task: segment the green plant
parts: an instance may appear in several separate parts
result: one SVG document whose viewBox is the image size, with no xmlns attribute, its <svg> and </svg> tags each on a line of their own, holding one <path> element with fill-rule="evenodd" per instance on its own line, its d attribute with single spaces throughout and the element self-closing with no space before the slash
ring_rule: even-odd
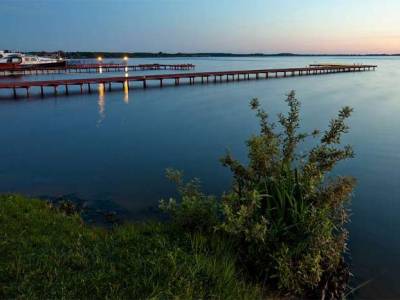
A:
<svg viewBox="0 0 400 300">
<path fill-rule="evenodd" d="M 197 178 L 185 183 L 183 180 L 183 173 L 177 170 L 167 169 L 166 172 L 166 177 L 177 185 L 179 195 L 180 199 L 178 200 L 171 198 L 168 200 L 161 200 L 159 205 L 160 209 L 170 215 L 174 224 L 185 231 L 192 232 L 212 232 L 218 223 L 218 203 L 215 198 L 216 197 L 206 195 L 202 193 L 200 183 Z"/>
<path fill-rule="evenodd" d="M 86 226 L 77 214 L 67 214 L 42 200 L 30 199 L 17 195 L 0 195 L 0 299 L 262 299 L 262 294 L 259 285 L 244 283 L 235 262 L 235 255 L 231 244 L 212 235 L 192 234 L 184 234 L 177 232 L 170 224 L 150 222 L 118 225 L 112 231 Z"/>
<path fill-rule="evenodd" d="M 318 292 L 335 296 L 343 294 L 343 290 L 327 291 L 332 285 L 328 282 L 335 281 L 337 270 L 343 270 L 343 254 L 345 250 L 347 235 L 344 225 L 347 219 L 345 205 L 355 185 L 355 179 L 348 177 L 340 177 L 328 180 L 326 176 L 338 162 L 354 156 L 351 146 L 340 147 L 341 137 L 349 129 L 345 122 L 353 110 L 346 106 L 340 110 L 338 116 L 330 122 L 328 129 L 321 134 L 318 130 L 308 133 L 299 133 L 300 123 L 300 103 L 292 90 L 287 96 L 289 111 L 287 115 L 279 114 L 278 119 L 281 130 L 278 130 L 276 124 L 269 121 L 269 115 L 261 108 L 258 99 L 251 100 L 250 105 L 255 112 L 260 124 L 260 132 L 247 140 L 248 154 L 248 164 L 243 164 L 227 153 L 221 160 L 222 164 L 230 169 L 233 175 L 233 187 L 218 203 L 214 198 L 201 193 L 198 181 L 194 180 L 185 185 L 180 172 L 168 170 L 168 177 L 177 182 L 180 195 L 180 201 L 160 202 L 163 210 L 169 212 L 173 221 L 182 230 L 209 232 L 214 228 L 226 239 L 234 243 L 240 265 L 252 278 L 280 291 L 298 295 L 304 295 Z M 298 154 L 298 145 L 308 138 L 318 139 L 314 147 L 304 154 Z"/>
<path fill-rule="evenodd" d="M 245 165 L 236 160 L 228 153 L 221 160 L 223 165 L 231 169 L 234 179 L 233 190 L 222 198 L 223 223 L 219 227 L 237 241 L 240 260 L 250 273 L 271 284 L 276 284 L 279 289 L 301 295 L 320 286 L 325 275 L 334 272 L 340 265 L 347 237 L 347 233 L 343 226 L 347 219 L 345 204 L 351 193 L 355 183 L 354 179 L 347 177 L 341 177 L 331 180 L 325 180 L 326 174 L 340 161 L 354 156 L 350 145 L 340 149 L 341 136 L 349 130 L 345 122 L 353 110 L 348 107 L 342 108 L 337 117 L 330 122 L 330 126 L 322 135 L 318 144 L 305 154 L 300 155 L 296 153 L 297 145 L 309 137 L 317 138 L 320 134 L 317 130 L 309 134 L 297 132 L 300 126 L 300 104 L 293 91 L 288 94 L 286 101 L 289 107 L 288 115 L 279 114 L 278 119 L 283 131 L 277 132 L 275 124 L 269 121 L 267 113 L 261 108 L 257 99 L 253 99 L 250 104 L 259 119 L 261 129 L 259 134 L 251 137 L 247 142 L 249 163 Z"/>
</svg>

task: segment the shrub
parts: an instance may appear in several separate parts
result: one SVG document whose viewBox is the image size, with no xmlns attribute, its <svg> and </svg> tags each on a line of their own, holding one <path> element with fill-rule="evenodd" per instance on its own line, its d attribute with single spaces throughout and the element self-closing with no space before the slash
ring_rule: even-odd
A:
<svg viewBox="0 0 400 300">
<path fill-rule="evenodd" d="M 344 291 L 326 291 L 338 270 L 343 270 L 343 255 L 346 246 L 347 234 L 344 225 L 347 220 L 346 202 L 350 196 L 356 181 L 349 177 L 339 177 L 328 180 L 326 176 L 338 162 L 353 157 L 353 149 L 349 146 L 340 147 L 341 138 L 349 129 L 345 122 L 352 112 L 351 108 L 343 107 L 336 118 L 331 121 L 328 129 L 321 134 L 318 130 L 308 133 L 299 133 L 300 123 L 300 102 L 296 99 L 295 92 L 291 91 L 287 96 L 288 115 L 278 114 L 280 132 L 274 123 L 270 122 L 268 114 L 261 108 L 258 99 L 253 99 L 250 103 L 251 109 L 255 111 L 260 124 L 260 132 L 247 141 L 249 163 L 243 164 L 227 153 L 221 160 L 222 164 L 230 169 L 233 175 L 233 185 L 231 191 L 223 196 L 219 204 L 212 197 L 202 194 L 197 181 L 193 181 L 186 185 L 182 184 L 181 173 L 169 171 L 169 177 L 174 179 L 178 183 L 181 200 L 177 202 L 173 199 L 168 202 L 163 201 L 160 206 L 171 214 L 173 221 L 183 229 L 209 231 L 215 227 L 236 245 L 240 265 L 254 278 L 281 291 L 299 295 L 305 295 L 318 290 L 325 295 L 330 292 L 330 296 L 337 297 Z M 317 139 L 317 144 L 304 154 L 298 154 L 297 147 L 307 138 Z"/>
<path fill-rule="evenodd" d="M 319 137 L 319 142 L 306 154 L 300 155 L 296 153 L 297 145 L 309 137 L 316 138 L 321 134 L 316 130 L 310 134 L 297 132 L 300 126 L 300 104 L 293 91 L 288 94 L 286 101 L 289 107 L 288 115 L 279 114 L 278 119 L 283 131 L 277 131 L 275 124 L 270 122 L 267 113 L 261 108 L 257 99 L 253 99 L 250 104 L 259 119 L 261 129 L 259 134 L 251 137 L 247 142 L 249 163 L 245 165 L 236 160 L 228 153 L 221 160 L 223 165 L 231 169 L 234 179 L 233 190 L 222 198 L 224 218 L 220 228 L 237 241 L 240 259 L 251 275 L 256 273 L 258 278 L 277 285 L 280 290 L 301 294 L 317 288 L 326 274 L 334 273 L 341 263 L 347 237 L 347 233 L 343 226 L 347 219 L 347 213 L 344 205 L 352 191 L 355 183 L 354 179 L 347 177 L 341 177 L 331 180 L 325 180 L 326 174 L 340 161 L 354 156 L 351 146 L 339 147 L 342 135 L 349 129 L 345 122 L 353 110 L 348 107 L 342 108 L 336 118 L 331 120 L 329 128 Z"/>
</svg>

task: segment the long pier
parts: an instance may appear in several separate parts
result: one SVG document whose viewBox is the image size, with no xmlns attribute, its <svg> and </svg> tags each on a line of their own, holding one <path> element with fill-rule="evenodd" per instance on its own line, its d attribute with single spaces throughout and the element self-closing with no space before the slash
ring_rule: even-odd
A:
<svg viewBox="0 0 400 300">
<path fill-rule="evenodd" d="M 92 73 L 115 72 L 145 71 L 148 70 L 191 70 L 195 68 L 195 65 L 191 64 L 140 64 L 136 65 L 120 64 L 68 64 L 63 67 L 44 67 L 36 66 L 28 67 L 8 68 L 0 69 L 0 75 L 6 76 L 9 75 L 32 75 L 62 73 Z"/>
<path fill-rule="evenodd" d="M 73 79 L 38 81 L 0 82 L 0 89 L 11 90 L 15 99 L 17 96 L 17 90 L 22 89 L 26 90 L 26 96 L 29 97 L 31 88 L 39 88 L 41 97 L 45 95 L 45 89 L 51 88 L 56 96 L 59 88 L 64 86 L 64 92 L 68 95 L 70 86 L 76 86 L 80 87 L 80 93 L 86 91 L 92 93 L 92 85 L 101 85 L 105 92 L 107 84 L 110 91 L 113 85 L 118 84 L 129 89 L 129 84 L 139 82 L 142 88 L 147 88 L 149 82 L 157 82 L 161 88 L 166 81 L 178 86 L 184 81 L 192 86 L 196 81 L 203 84 L 211 82 L 215 83 L 222 82 L 257 79 L 282 78 L 297 76 L 305 76 L 349 72 L 357 72 L 374 70 L 378 67 L 375 65 L 338 65 L 336 66 L 314 66 L 295 68 L 268 69 L 252 70 L 221 71 L 211 72 L 202 72 L 148 75 L 136 76 L 122 76 L 118 77 Z M 86 90 L 83 86 L 87 86 Z"/>
</svg>

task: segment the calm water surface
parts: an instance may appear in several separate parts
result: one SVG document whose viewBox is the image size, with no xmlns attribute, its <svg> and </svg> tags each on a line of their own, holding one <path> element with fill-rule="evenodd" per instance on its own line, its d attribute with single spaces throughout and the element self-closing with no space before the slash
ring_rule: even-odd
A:
<svg viewBox="0 0 400 300">
<path fill-rule="evenodd" d="M 204 85 L 140 89 L 108 92 L 54 97 L 50 94 L 43 99 L 36 97 L 16 101 L 6 98 L 11 94 L 0 92 L 0 192 L 20 192 L 36 196 L 55 196 L 71 194 L 86 200 L 94 207 L 105 203 L 123 210 L 129 219 L 144 218 L 159 199 L 173 195 L 174 187 L 164 179 L 164 168 L 171 167 L 185 170 L 187 177 L 200 177 L 207 192 L 219 194 L 230 187 L 230 173 L 219 165 L 218 159 L 228 147 L 239 159 L 246 160 L 244 141 L 258 129 L 256 120 L 248 105 L 250 98 L 258 97 L 265 108 L 273 115 L 287 109 L 284 102 L 285 94 L 293 88 L 302 102 L 303 129 L 325 128 L 329 121 L 343 105 L 351 105 L 355 111 L 350 123 L 352 132 L 344 139 L 355 147 L 356 158 L 341 164 L 334 172 L 340 175 L 354 175 L 359 181 L 352 203 L 352 221 L 349 225 L 351 239 L 349 244 L 356 284 L 373 279 L 357 293 L 357 298 L 364 299 L 370 298 L 391 299 L 400 298 L 400 217 L 400 156 L 399 152 L 400 108 L 400 58 L 311 57 L 303 58 L 286 58 L 150 59 L 135 59 L 131 63 L 195 63 L 197 71 L 268 68 L 272 67 L 303 66 L 317 62 L 368 63 L 380 65 L 376 72 L 332 74 L 322 76 L 235 82 Z M 84 77 L 88 74 L 69 74 L 19 77 L 12 80 L 30 80 Z M 115 76 L 117 73 L 105 73 L 91 76 Z M 130 75 L 143 73 L 134 71 Z"/>
</svg>

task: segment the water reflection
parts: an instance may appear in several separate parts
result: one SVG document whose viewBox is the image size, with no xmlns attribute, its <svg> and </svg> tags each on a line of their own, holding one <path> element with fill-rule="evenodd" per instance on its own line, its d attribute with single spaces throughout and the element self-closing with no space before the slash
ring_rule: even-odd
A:
<svg viewBox="0 0 400 300">
<path fill-rule="evenodd" d="M 128 81 L 124 81 L 123 88 L 124 95 L 123 99 L 126 104 L 129 104 L 129 85 Z"/>
<path fill-rule="evenodd" d="M 101 65 L 99 68 L 99 73 L 102 74 L 103 72 Z"/>
<path fill-rule="evenodd" d="M 97 122 L 97 127 L 99 127 L 105 118 L 105 84 L 101 83 L 98 86 L 99 97 L 98 100 L 98 104 L 99 118 Z"/>
</svg>

